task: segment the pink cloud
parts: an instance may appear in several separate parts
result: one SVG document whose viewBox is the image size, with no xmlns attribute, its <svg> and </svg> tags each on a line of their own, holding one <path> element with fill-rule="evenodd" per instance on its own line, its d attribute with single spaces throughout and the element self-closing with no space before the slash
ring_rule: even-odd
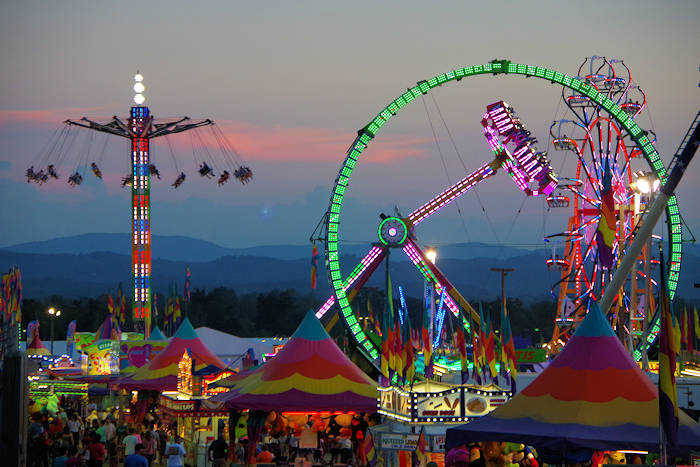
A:
<svg viewBox="0 0 700 467">
<path fill-rule="evenodd" d="M 233 148 L 246 160 L 324 162 L 339 162 L 345 155 L 347 150 L 354 139 L 355 135 L 344 130 L 325 128 L 295 128 L 276 126 L 271 128 L 261 127 L 239 122 L 227 122 L 217 124 Z M 431 140 L 412 136 L 388 136 L 379 138 L 371 143 L 371 152 L 365 161 L 369 163 L 392 163 L 407 157 L 419 157 L 426 153 L 425 147 Z M 172 139 L 179 145 L 190 146 L 190 139 L 184 134 Z M 219 145 L 214 139 L 204 139 L 204 143 L 211 147 Z"/>
<path fill-rule="evenodd" d="M 104 109 L 88 108 L 65 108 L 61 109 L 27 110 L 4 110 L 0 109 L 0 125 L 16 124 L 19 123 L 26 124 L 28 123 L 43 126 L 55 126 L 60 124 L 68 118 L 72 118 L 79 119 L 81 116 L 100 111 L 104 112 Z"/>
</svg>

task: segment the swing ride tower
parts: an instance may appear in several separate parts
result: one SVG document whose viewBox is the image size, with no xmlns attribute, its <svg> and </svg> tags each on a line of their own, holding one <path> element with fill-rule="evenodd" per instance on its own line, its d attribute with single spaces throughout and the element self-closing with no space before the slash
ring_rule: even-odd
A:
<svg viewBox="0 0 700 467">
<path fill-rule="evenodd" d="M 132 318 L 138 331 L 142 330 L 147 340 L 150 334 L 152 297 L 151 292 L 151 233 L 150 210 L 150 187 L 152 166 L 150 160 L 150 140 L 156 137 L 177 133 L 213 124 L 209 119 L 193 121 L 187 117 L 163 122 L 156 122 L 148 107 L 141 105 L 145 102 L 143 77 L 139 72 L 134 76 L 135 106 L 131 107 L 129 117 L 126 122 L 115 116 L 107 123 L 99 123 L 84 117 L 78 121 L 65 120 L 67 124 L 74 125 L 130 139 L 130 152 L 131 170 L 124 183 L 131 186 L 131 240 L 132 258 L 131 273 L 133 281 L 132 310 Z"/>
</svg>

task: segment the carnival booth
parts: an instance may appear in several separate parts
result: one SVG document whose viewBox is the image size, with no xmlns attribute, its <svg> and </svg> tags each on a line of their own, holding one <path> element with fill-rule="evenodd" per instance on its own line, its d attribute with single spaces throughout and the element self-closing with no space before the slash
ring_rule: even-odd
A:
<svg viewBox="0 0 700 467">
<path fill-rule="evenodd" d="M 283 432 L 291 430 L 299 441 L 299 448 L 317 449 L 318 445 L 317 432 L 334 425 L 338 438 L 348 438 L 353 435 L 351 425 L 353 419 L 358 419 L 360 414 L 377 412 L 377 384 L 349 360 L 327 333 L 313 313 L 309 312 L 285 346 L 271 359 L 257 368 L 229 379 L 230 391 L 215 396 L 210 400 L 224 403 L 237 416 L 248 409 L 247 431 L 249 460 L 255 453 L 256 444 L 261 441 L 264 427 Z"/>
<path fill-rule="evenodd" d="M 545 463 L 587 462 L 595 450 L 630 450 L 659 452 L 659 406 L 658 391 L 621 344 L 597 304 L 594 303 L 574 335 L 548 367 L 521 392 L 510 401 L 487 415 L 464 425 L 447 430 L 446 451 L 475 441 L 507 441 L 534 446 Z M 679 450 L 700 450 L 700 425 L 679 409 Z"/>
<path fill-rule="evenodd" d="M 136 398 L 133 417 L 137 420 L 144 416 L 149 404 L 153 402 L 158 403 L 158 409 L 170 417 L 169 424 L 184 440 L 185 448 L 188 453 L 188 463 L 196 465 L 196 455 L 200 441 L 205 442 L 216 429 L 216 425 L 209 431 L 209 419 L 215 415 L 227 414 L 226 408 L 220 411 L 204 402 L 201 391 L 201 377 L 221 373 L 227 366 L 210 351 L 200 339 L 188 318 L 185 318 L 168 344 L 153 360 L 124 377 L 120 378 L 113 384 L 121 389 L 139 392 L 140 397 Z M 200 433 L 203 428 L 206 433 Z"/>
</svg>

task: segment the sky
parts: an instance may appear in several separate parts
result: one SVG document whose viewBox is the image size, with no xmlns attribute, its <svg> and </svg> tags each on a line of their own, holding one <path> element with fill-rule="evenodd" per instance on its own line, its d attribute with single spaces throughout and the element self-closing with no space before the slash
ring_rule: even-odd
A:
<svg viewBox="0 0 700 467">
<path fill-rule="evenodd" d="M 152 156 L 163 176 L 152 188 L 152 232 L 161 235 L 187 235 L 230 247 L 307 243 L 328 205 L 330 189 L 356 132 L 409 86 L 452 69 L 499 59 L 544 66 L 574 75 L 586 56 L 596 55 L 625 60 L 634 82 L 647 93 L 648 109 L 638 119 L 639 125 L 658 134 L 657 148 L 667 164 L 699 107 L 700 3 L 695 0 L 588 2 L 535 1 L 351 2 L 303 1 L 285 2 L 201 1 L 104 2 L 84 1 L 39 2 L 2 2 L 0 14 L 0 211 L 0 246 L 91 232 L 130 233 L 130 193 L 118 183 L 129 167 L 127 140 L 86 131 L 76 132 L 75 144 L 61 162 L 63 179 L 41 187 L 26 183 L 22 175 L 28 166 L 44 164 L 53 136 L 66 118 L 126 116 L 132 103 L 132 78 L 138 69 L 144 76 L 146 103 L 157 118 L 184 116 L 213 119 L 254 175 L 253 183 L 230 182 L 222 187 L 197 175 L 195 165 L 204 152 L 193 154 L 189 135 L 165 141 L 153 141 Z M 543 81 L 504 76 L 482 76 L 443 86 L 424 99 L 416 99 L 384 127 L 356 167 L 342 211 L 341 242 L 375 242 L 380 213 L 408 213 L 491 158 L 479 126 L 486 104 L 506 99 L 549 153 L 559 175 L 573 176 L 572 156 L 552 151 L 547 132 L 554 118 L 565 118 L 560 88 Z M 505 175 L 497 175 L 418 228 L 421 242 L 436 245 L 469 241 L 539 247 L 544 235 L 565 231 L 568 212 L 547 211 L 543 198 L 526 198 Z M 681 212 L 693 234 L 700 235 L 700 212 L 693 204 L 700 196 L 700 163 L 694 161 L 677 191 Z M 86 180 L 79 188 L 69 188 L 64 177 L 78 168 Z M 104 180 L 94 178 L 85 165 L 99 158 Z M 170 186 L 179 169 L 188 173 L 188 180 L 176 190 Z"/>
</svg>

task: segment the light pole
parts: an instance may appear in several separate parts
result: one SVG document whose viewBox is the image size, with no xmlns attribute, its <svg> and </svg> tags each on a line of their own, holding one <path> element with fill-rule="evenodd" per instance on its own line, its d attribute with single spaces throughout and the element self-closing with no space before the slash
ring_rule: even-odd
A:
<svg viewBox="0 0 700 467">
<path fill-rule="evenodd" d="M 48 311 L 50 323 L 50 328 L 51 350 L 51 355 L 55 354 L 54 353 L 54 323 L 55 319 L 59 317 L 62 311 L 54 309 L 52 306 Z"/>
</svg>

